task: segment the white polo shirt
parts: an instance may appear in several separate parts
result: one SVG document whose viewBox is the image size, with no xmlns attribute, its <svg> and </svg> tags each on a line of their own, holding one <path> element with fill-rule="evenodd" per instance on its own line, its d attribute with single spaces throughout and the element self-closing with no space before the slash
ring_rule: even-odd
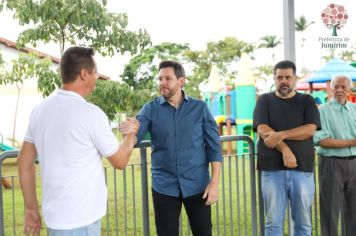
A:
<svg viewBox="0 0 356 236">
<path fill-rule="evenodd" d="M 91 224 L 105 215 L 106 211 L 107 192 L 101 158 L 110 156 L 118 150 L 119 144 L 111 130 L 106 114 L 98 107 L 88 102 L 77 93 L 59 89 L 56 93 L 34 108 L 31 115 L 29 125 L 24 140 L 33 143 L 36 148 L 40 164 L 42 184 L 42 209 L 46 225 L 53 229 L 71 229 Z"/>
</svg>

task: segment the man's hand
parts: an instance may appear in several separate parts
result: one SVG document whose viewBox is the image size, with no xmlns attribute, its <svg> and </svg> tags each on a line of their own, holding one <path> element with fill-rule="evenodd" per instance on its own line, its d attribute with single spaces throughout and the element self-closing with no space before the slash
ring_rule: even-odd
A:
<svg viewBox="0 0 356 236">
<path fill-rule="evenodd" d="M 42 227 L 40 214 L 38 210 L 35 210 L 27 209 L 25 215 L 25 219 L 24 224 L 25 222 L 24 231 L 24 235 L 27 236 L 40 236 L 40 231 Z"/>
<path fill-rule="evenodd" d="M 284 133 L 282 132 L 281 132 L 270 131 L 263 134 L 264 138 L 264 142 L 266 146 L 270 148 L 274 148 L 279 144 L 285 139 Z"/>
<path fill-rule="evenodd" d="M 127 120 L 120 123 L 118 128 L 121 133 L 125 136 L 131 134 L 132 134 L 136 135 L 138 131 L 140 126 L 139 121 L 135 118 L 128 118 Z"/>
<path fill-rule="evenodd" d="M 293 168 L 297 167 L 297 163 L 296 158 L 292 151 L 288 150 L 287 151 L 283 151 L 282 153 L 283 157 L 284 166 L 288 168 Z"/>
<path fill-rule="evenodd" d="M 218 201 L 218 185 L 219 184 L 210 182 L 207 186 L 204 193 L 202 198 L 205 199 L 206 199 L 205 205 L 211 205 Z"/>
</svg>

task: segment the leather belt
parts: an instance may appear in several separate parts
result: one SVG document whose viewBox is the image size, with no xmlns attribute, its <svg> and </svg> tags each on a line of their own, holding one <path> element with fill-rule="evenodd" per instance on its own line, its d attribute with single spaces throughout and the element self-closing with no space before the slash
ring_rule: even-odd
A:
<svg viewBox="0 0 356 236">
<path fill-rule="evenodd" d="M 353 156 L 323 156 L 321 157 L 329 158 L 333 158 L 347 160 L 351 160 L 356 158 L 356 155 L 351 155 Z"/>
</svg>

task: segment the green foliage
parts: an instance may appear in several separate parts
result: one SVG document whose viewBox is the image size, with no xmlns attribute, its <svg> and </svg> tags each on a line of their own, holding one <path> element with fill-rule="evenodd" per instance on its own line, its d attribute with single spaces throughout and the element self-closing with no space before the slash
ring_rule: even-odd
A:
<svg viewBox="0 0 356 236">
<path fill-rule="evenodd" d="M 264 64 L 264 65 L 256 67 L 256 71 L 257 70 L 255 74 L 256 77 L 261 78 L 266 80 L 271 77 L 271 76 L 273 73 L 273 66 L 268 64 Z"/>
<path fill-rule="evenodd" d="M 237 62 L 240 58 L 242 53 L 250 53 L 254 50 L 254 46 L 251 44 L 235 38 L 233 37 L 227 37 L 217 42 L 208 42 L 206 50 L 202 51 L 189 51 L 186 55 L 188 59 L 193 65 L 193 70 L 191 75 L 187 79 L 187 84 L 185 87 L 186 92 L 193 96 L 198 97 L 200 96 L 199 87 L 199 83 L 206 82 L 209 76 L 212 64 L 216 64 L 219 69 L 224 76 L 228 79 L 235 78 L 236 71 L 231 71 L 231 65 Z"/>
<path fill-rule="evenodd" d="M 58 71 L 57 73 L 53 73 L 51 76 L 47 75 L 48 76 L 43 76 L 39 77 L 37 82 L 38 88 L 38 90 L 42 93 L 43 97 L 46 97 L 50 95 L 55 89 L 60 87 L 61 86 L 61 82 L 60 77 Z M 46 73 L 45 71 L 42 73 Z"/>
<path fill-rule="evenodd" d="M 306 67 L 305 69 L 304 56 L 304 45 L 306 40 L 304 36 L 304 31 L 306 31 L 309 26 L 315 23 L 314 21 L 308 22 L 305 17 L 304 15 L 303 15 L 298 18 L 300 19 L 296 19 L 295 22 L 295 29 L 296 31 L 301 33 L 301 46 L 302 62 L 303 64 L 302 69 L 303 71 L 307 71 Z"/>
<path fill-rule="evenodd" d="M 19 47 L 23 47 L 26 43 L 31 43 L 34 47 L 39 40 L 45 43 L 52 42 L 58 43 L 62 55 L 67 42 L 73 45 L 84 45 L 91 47 L 104 56 L 112 56 L 118 53 L 124 54 L 126 51 L 135 54 L 150 44 L 150 38 L 147 32 L 141 29 L 136 32 L 130 31 L 126 29 L 128 24 L 128 16 L 124 13 L 116 14 L 108 12 L 105 0 L 100 1 L 96 0 L 44 0 L 40 1 L 34 0 L 7 0 L 6 7 L 14 11 L 16 17 L 21 25 L 33 25 L 33 27 L 24 31 L 20 34 L 17 42 Z M 121 85 L 112 81 L 98 81 L 97 88 L 95 92 L 89 97 L 90 101 L 100 106 L 108 116 L 110 120 L 114 119 L 117 112 L 122 111 L 130 107 L 136 107 L 136 103 L 139 99 L 128 100 L 132 97 L 130 88 L 126 85 Z M 40 77 L 38 81 L 38 88 L 44 96 L 48 96 L 56 88 L 60 86 L 60 80 L 58 75 L 50 77 Z"/>
<path fill-rule="evenodd" d="M 184 54 L 188 49 L 188 45 L 181 45 L 173 43 L 162 43 L 162 44 L 151 47 L 143 51 L 139 54 L 133 57 L 130 61 L 125 67 L 122 76 L 123 81 L 133 88 L 138 89 L 148 89 L 154 91 L 156 86 L 154 82 L 154 78 L 156 77 L 158 72 L 156 63 L 163 60 L 173 60 L 180 61 L 184 58 Z"/>
<path fill-rule="evenodd" d="M 6 7 L 15 11 L 15 16 L 21 25 L 33 24 L 34 27 L 26 30 L 19 35 L 18 42 L 19 47 L 23 47 L 26 43 L 30 43 L 35 46 L 38 41 L 42 41 L 46 43 L 53 41 L 60 44 L 61 55 L 65 47 L 65 43 L 68 42 L 73 45 L 78 45 L 83 44 L 91 47 L 103 55 L 113 55 L 119 52 L 123 54 L 126 52 L 137 53 L 138 49 L 142 49 L 150 43 L 150 38 L 147 32 L 141 29 L 136 32 L 129 31 L 126 29 L 128 22 L 127 14 L 123 13 L 117 14 L 109 13 L 106 8 L 106 1 L 90 0 L 44 0 L 40 1 L 32 0 L 8 0 Z"/>
<path fill-rule="evenodd" d="M 352 63 L 356 55 L 356 54 L 355 50 L 356 51 L 354 47 L 351 47 L 351 50 L 344 50 L 340 52 L 340 59 L 341 59 L 349 63 Z"/>
<path fill-rule="evenodd" d="M 93 103 L 100 107 L 104 111 L 108 117 L 110 121 L 114 120 L 118 112 L 126 112 L 126 110 L 132 103 L 132 93 L 129 87 L 125 84 L 121 84 L 115 81 L 107 80 L 98 80 L 96 84 L 96 88 L 93 93 L 89 96 L 87 98 L 88 101 Z"/>
<path fill-rule="evenodd" d="M 3 57 L 2 59 L 2 54 L 0 52 L 0 68 L 3 66 L 4 62 Z"/>
<path fill-rule="evenodd" d="M 303 32 L 311 25 L 315 23 L 314 21 L 308 22 L 303 14 L 302 16 L 301 16 L 297 19 L 295 21 L 295 30 L 299 32 Z"/>
<path fill-rule="evenodd" d="M 199 84 L 208 80 L 212 64 L 217 64 L 220 70 L 229 77 L 233 77 L 233 72 L 228 72 L 230 65 L 238 61 L 243 52 L 249 53 L 254 50 L 253 45 L 232 37 L 228 37 L 217 42 L 209 42 L 205 51 L 191 51 L 187 45 L 182 45 L 171 43 L 164 43 L 152 47 L 133 57 L 125 67 L 122 77 L 123 81 L 133 88 L 135 93 L 135 98 L 142 101 L 135 103 L 138 106 L 132 110 L 137 110 L 146 102 L 157 96 L 157 86 L 154 79 L 158 73 L 157 69 L 159 61 L 166 60 L 175 60 L 183 64 L 186 70 L 186 82 L 184 89 L 187 94 L 194 97 L 200 97 Z"/>
<path fill-rule="evenodd" d="M 50 69 L 52 62 L 48 59 L 40 59 L 33 53 L 28 54 L 20 54 L 18 59 L 11 61 L 12 67 L 11 69 L 3 72 L 4 77 L 0 79 L 0 84 L 15 84 L 19 86 L 22 86 L 25 80 L 33 78 L 40 78 L 53 77 L 56 73 Z"/>
<path fill-rule="evenodd" d="M 46 80 L 53 79 L 57 74 L 49 68 L 53 63 L 48 59 L 40 59 L 34 54 L 20 54 L 17 60 L 12 60 L 12 68 L 8 70 L 1 72 L 2 76 L 0 78 L 0 85 L 12 84 L 16 85 L 17 89 L 17 98 L 15 110 L 12 141 L 12 145 L 14 145 L 15 136 L 16 128 L 16 121 L 20 95 L 21 90 L 25 81 L 32 78 L 42 79 Z"/>
<path fill-rule="evenodd" d="M 322 60 L 326 63 L 330 61 L 332 59 L 336 57 L 341 59 L 347 62 L 347 63 L 351 63 L 354 61 L 355 55 L 355 46 L 351 46 L 350 49 L 351 50 L 337 50 L 334 48 L 330 48 L 326 50 L 324 50 L 324 55 L 322 55 Z"/>
<path fill-rule="evenodd" d="M 134 90 L 135 96 L 133 99 L 130 109 L 130 112 L 134 114 L 147 102 L 157 96 L 157 85 L 155 82 L 155 78 L 158 74 L 157 65 L 159 61 L 166 60 L 175 60 L 182 63 L 186 60 L 185 54 L 189 48 L 187 45 L 183 45 L 172 43 L 163 43 L 159 45 L 153 46 L 143 51 L 132 58 L 129 63 L 125 66 L 124 71 L 122 75 L 122 80 L 129 86 Z"/>
<path fill-rule="evenodd" d="M 264 48 L 271 49 L 272 51 L 272 57 L 273 61 L 275 61 L 275 57 L 274 48 L 281 44 L 282 43 L 279 38 L 278 40 L 276 35 L 267 35 L 259 39 L 262 41 L 259 46 L 259 48 Z"/>
<path fill-rule="evenodd" d="M 276 35 L 267 35 L 261 38 L 262 43 L 259 46 L 259 48 L 272 48 L 272 49 L 277 46 L 281 44 L 281 42 L 277 37 Z"/>
</svg>

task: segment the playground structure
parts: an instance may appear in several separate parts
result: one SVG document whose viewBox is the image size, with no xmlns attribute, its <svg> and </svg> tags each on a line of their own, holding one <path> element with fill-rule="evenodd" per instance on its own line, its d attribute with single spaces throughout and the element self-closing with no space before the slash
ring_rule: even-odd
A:
<svg viewBox="0 0 356 236">
<path fill-rule="evenodd" d="M 6 151 L 10 151 L 17 150 L 16 148 L 5 144 L 3 139 L 3 135 L 1 133 L 0 135 L 0 152 Z"/>
<path fill-rule="evenodd" d="M 256 102 L 256 95 L 255 82 L 249 58 L 246 54 L 242 54 L 240 62 L 240 67 L 234 89 L 228 88 L 222 86 L 218 74 L 217 67 L 213 64 L 209 78 L 210 88 L 212 88 L 212 92 L 205 93 L 203 97 L 215 119 L 218 125 L 220 135 L 223 135 L 225 126 L 227 135 L 235 134 L 232 132 L 234 128 L 237 135 L 244 134 L 250 136 L 252 140 L 256 140 L 256 137 L 253 131 L 252 125 L 253 119 L 253 112 Z M 236 152 L 240 155 L 248 152 L 248 144 L 244 142 L 240 142 L 236 144 Z M 227 154 L 233 154 L 233 145 L 229 142 L 226 149 Z"/>
<path fill-rule="evenodd" d="M 327 95 L 326 99 L 329 100 L 332 96 L 331 91 L 330 82 L 333 77 L 337 75 L 346 75 L 352 79 L 352 81 L 356 81 L 356 61 L 350 64 L 338 58 L 333 58 L 322 67 L 314 72 L 310 77 L 303 81 L 309 84 L 309 90 L 312 95 L 313 93 L 320 84 L 326 84 L 324 91 L 326 91 L 326 95 Z M 354 89 L 353 93 L 348 96 L 348 100 L 356 104 L 356 94 Z"/>
<path fill-rule="evenodd" d="M 203 94 L 203 98 L 213 115 L 218 126 L 220 135 L 229 135 L 233 134 L 240 135 L 246 135 L 250 136 L 252 140 L 256 141 L 256 135 L 253 131 L 253 112 L 256 102 L 257 96 L 255 86 L 255 81 L 249 58 L 246 54 L 241 55 L 239 71 L 235 83 L 235 89 L 222 85 L 219 75 L 217 67 L 213 64 L 209 78 L 209 84 L 210 92 Z M 325 73 L 325 68 L 334 67 L 335 63 L 344 65 L 345 62 L 341 62 L 337 59 L 333 59 L 309 78 L 297 81 L 296 90 L 302 93 L 308 93 L 313 96 L 318 106 L 325 103 L 331 98 L 330 81 L 333 75 L 329 74 L 325 75 L 325 79 L 315 81 L 312 76 L 316 76 L 320 77 L 320 71 Z M 236 143 L 236 154 L 241 155 L 248 152 L 248 145 L 242 142 Z M 232 143 L 228 143 L 224 150 L 227 154 L 231 154 L 235 151 Z M 341 70 L 336 68 L 338 74 L 343 73 L 350 76 L 354 82 L 356 80 L 350 72 Z M 349 101 L 356 103 L 356 91 L 348 97 Z M 232 132 L 236 129 L 236 133 Z"/>
</svg>

